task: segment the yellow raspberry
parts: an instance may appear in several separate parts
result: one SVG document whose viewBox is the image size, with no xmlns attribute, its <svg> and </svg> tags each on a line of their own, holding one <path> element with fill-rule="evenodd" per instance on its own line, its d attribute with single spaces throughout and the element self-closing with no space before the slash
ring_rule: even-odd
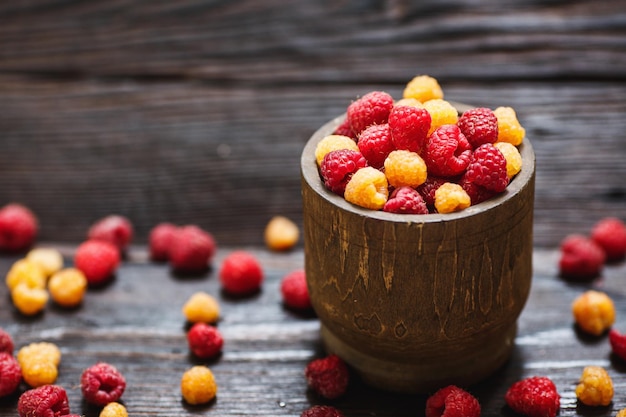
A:
<svg viewBox="0 0 626 417">
<path fill-rule="evenodd" d="M 626 417 L 626 408 L 622 408 L 624 409 L 619 410 L 617 414 L 616 413 L 616 417 Z"/>
<path fill-rule="evenodd" d="M 365 167 L 360 169 L 355 173 L 347 184 L 344 195 L 345 200 L 353 204 L 366 208 L 376 210 L 381 210 L 388 198 L 388 182 L 384 173 L 372 167 Z"/>
<path fill-rule="evenodd" d="M 58 375 L 58 368 L 52 362 L 44 362 L 30 361 L 26 362 L 25 366 L 21 366 L 22 373 L 22 377 L 27 384 L 31 387 L 34 388 L 55 383 Z"/>
<path fill-rule="evenodd" d="M 218 388 L 213 374 L 209 368 L 205 366 L 194 366 L 183 374 L 181 381 L 181 387 L 182 395 L 186 402 L 192 405 L 203 404 L 208 402 L 215 398 Z"/>
<path fill-rule="evenodd" d="M 467 193 L 460 185 L 448 182 L 441 185 L 435 192 L 435 207 L 438 213 L 449 213 L 462 210 L 470 206 L 471 202 L 470 196 Z"/>
<path fill-rule="evenodd" d="M 424 107 L 421 101 L 418 100 L 414 98 L 404 98 L 399 100 L 394 103 L 394 106 L 407 106 L 419 108 L 423 108 Z"/>
<path fill-rule="evenodd" d="M 25 366 L 30 362 L 49 362 L 57 366 L 61 363 L 61 352 L 56 344 L 49 342 L 35 342 L 20 348 L 17 354 L 16 358 L 20 366 Z"/>
<path fill-rule="evenodd" d="M 264 233 L 264 239 L 267 247 L 271 250 L 278 251 L 282 251 L 290 249 L 298 243 L 299 235 L 299 228 L 293 221 L 286 217 L 282 216 L 275 216 L 267 223 Z"/>
<path fill-rule="evenodd" d="M 214 323 L 219 319 L 220 309 L 218 302 L 213 296 L 204 292 L 195 292 L 184 305 L 182 309 L 183 313 L 188 321 L 194 323 L 202 322 L 203 323 Z"/>
<path fill-rule="evenodd" d="M 605 369 L 599 366 L 586 366 L 583 370 L 580 381 L 575 390 L 576 396 L 579 401 L 588 406 L 606 406 L 611 403 L 614 393 L 613 383 L 609 375 Z"/>
<path fill-rule="evenodd" d="M 417 153 L 406 150 L 395 150 L 389 154 L 384 163 L 385 170 L 384 172 L 389 184 L 397 188 L 404 186 L 408 186 L 414 188 L 424 183 L 427 177 L 427 168 L 425 162 Z"/>
<path fill-rule="evenodd" d="M 356 151 L 359 151 L 357 144 L 352 138 L 346 136 L 340 135 L 328 135 L 321 140 L 317 145 L 315 151 L 315 155 L 318 167 L 322 162 L 325 155 L 330 152 L 336 150 L 344 149 L 348 149 Z"/>
<path fill-rule="evenodd" d="M 121 404 L 117 402 L 111 402 L 106 405 L 101 411 L 98 417 L 128 417 L 128 413 L 126 408 Z"/>
<path fill-rule="evenodd" d="M 25 258 L 26 259 L 39 265 L 42 269 L 46 277 L 49 277 L 63 268 L 63 256 L 58 250 L 51 248 L 36 248 L 29 251 Z"/>
<path fill-rule="evenodd" d="M 444 95 L 441 87 L 436 79 L 427 75 L 418 75 L 408 82 L 403 92 L 403 98 L 413 98 L 423 103 L 429 100 L 438 99 L 443 99 Z"/>
<path fill-rule="evenodd" d="M 506 142 L 497 142 L 493 145 L 498 149 L 499 149 L 504 156 L 506 160 L 507 175 L 509 179 L 515 176 L 521 170 L 523 162 L 521 155 L 519 151 L 515 146 L 510 143 Z"/>
<path fill-rule="evenodd" d="M 16 261 L 11 267 L 6 277 L 6 283 L 8 288 L 12 290 L 20 283 L 25 283 L 30 288 L 36 288 L 43 289 L 46 285 L 46 276 L 42 268 L 36 263 L 24 258 Z"/>
<path fill-rule="evenodd" d="M 508 142 L 515 146 L 519 146 L 522 142 L 525 135 L 525 130 L 519 123 L 515 110 L 510 107 L 499 107 L 494 110 L 494 113 L 498 120 L 498 142 Z"/>
<path fill-rule="evenodd" d="M 613 302 L 609 296 L 605 293 L 593 290 L 588 290 L 575 299 L 572 305 L 572 311 L 576 324 L 584 331 L 593 335 L 599 336 L 612 326 L 615 320 L 615 308 Z"/>
<path fill-rule="evenodd" d="M 431 126 L 428 134 L 430 135 L 435 129 L 441 126 L 449 124 L 456 124 L 458 120 L 458 110 L 448 102 L 441 99 L 434 99 L 423 103 L 424 107 L 429 113 L 431 117 Z"/>
<path fill-rule="evenodd" d="M 47 290 L 39 288 L 30 288 L 27 284 L 22 282 L 17 285 L 11 292 L 12 300 L 14 305 L 22 314 L 30 316 L 38 313 L 44 309 L 47 303 L 49 296 Z"/>
<path fill-rule="evenodd" d="M 80 304 L 82 301 L 87 288 L 88 282 L 83 272 L 75 268 L 65 268 L 55 273 L 50 279 L 48 285 L 48 289 L 53 300 L 58 304 L 64 307 L 74 307 Z"/>
</svg>

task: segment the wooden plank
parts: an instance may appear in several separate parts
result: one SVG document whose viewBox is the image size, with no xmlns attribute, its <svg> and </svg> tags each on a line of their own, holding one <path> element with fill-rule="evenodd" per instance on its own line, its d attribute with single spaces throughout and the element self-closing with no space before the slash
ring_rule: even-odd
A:
<svg viewBox="0 0 626 417">
<path fill-rule="evenodd" d="M 279 291 L 280 278 L 288 272 L 303 265 L 303 251 L 276 254 L 260 249 L 251 251 L 262 263 L 266 275 L 262 291 L 251 298 L 233 299 L 221 293 L 217 273 L 223 259 L 234 247 L 219 250 L 212 270 L 202 276 L 182 278 L 174 276 L 165 265 L 148 262 L 142 248 L 132 252 L 110 285 L 98 290 L 90 289 L 83 305 L 76 310 L 65 310 L 49 305 L 43 314 L 32 318 L 24 318 L 12 308 L 5 284 L 0 288 L 0 326 L 12 334 L 18 347 L 32 342 L 46 340 L 59 344 L 63 355 L 58 382 L 67 389 L 72 411 L 87 417 L 96 417 L 99 410 L 83 403 L 78 383 L 82 369 L 102 359 L 116 365 L 126 377 L 128 384 L 123 400 L 131 415 L 170 416 L 174 415 L 257 416 L 299 416 L 302 411 L 313 404 L 331 404 L 342 410 L 346 416 L 423 416 L 425 397 L 417 395 L 399 395 L 371 389 L 354 376 L 346 397 L 327 403 L 307 390 L 303 369 L 310 360 L 323 354 L 319 336 L 319 323 L 314 316 L 289 311 L 282 306 Z M 537 250 L 534 254 L 534 280 L 530 297 L 520 319 L 516 345 L 512 358 L 502 369 L 482 383 L 469 388 L 481 402 L 484 416 L 512 415 L 505 405 L 503 397 L 509 385 L 525 376 L 546 375 L 553 379 L 562 397 L 560 416 L 588 415 L 611 416 L 626 405 L 624 363 L 611 356 L 607 337 L 590 338 L 575 330 L 569 304 L 588 287 L 606 291 L 614 300 L 617 311 L 616 329 L 625 330 L 626 294 L 623 284 L 624 262 L 606 267 L 602 278 L 587 284 L 571 285 L 557 278 L 558 252 Z M 185 337 L 186 324 L 180 310 L 187 297 L 200 289 L 216 296 L 222 309 L 222 317 L 218 325 L 225 338 L 223 355 L 209 362 L 198 361 L 188 354 Z M 616 393 L 611 406 L 591 409 L 577 404 L 573 390 L 585 365 L 605 366 L 613 380 Z M 203 362 L 214 371 L 219 385 L 218 400 L 204 407 L 188 407 L 181 399 L 178 385 L 180 377 L 188 367 Z M 0 417 L 14 416 L 17 396 L 0 399 Z M 0 260 L 0 276 L 4 275 L 16 257 L 2 256 Z M 62 247 L 69 266 L 74 247 Z"/>
</svg>

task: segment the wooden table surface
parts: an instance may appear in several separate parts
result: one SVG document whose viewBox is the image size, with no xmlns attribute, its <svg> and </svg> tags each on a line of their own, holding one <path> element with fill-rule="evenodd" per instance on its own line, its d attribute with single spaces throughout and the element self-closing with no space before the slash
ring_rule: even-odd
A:
<svg viewBox="0 0 626 417">
<path fill-rule="evenodd" d="M 613 297 L 618 310 L 616 327 L 626 330 L 625 264 L 607 266 L 601 278 L 585 285 L 566 284 L 557 277 L 558 244 L 568 233 L 587 233 L 598 220 L 609 215 L 626 219 L 626 0 L 535 1 L 531 0 L 370 1 L 244 0 L 221 2 L 209 0 L 112 0 L 106 1 L 36 0 L 0 2 L 0 205 L 16 200 L 32 208 L 40 220 L 39 244 L 50 242 L 64 250 L 67 263 L 93 221 L 114 212 L 131 218 L 136 230 L 135 248 L 109 287 L 89 291 L 83 307 L 69 312 L 50 305 L 42 315 L 26 319 L 13 310 L 4 284 L 0 286 L 0 326 L 12 333 L 18 345 L 45 339 L 60 344 L 64 356 L 58 382 L 68 389 L 72 410 L 90 417 L 99 413 L 82 403 L 77 381 L 83 368 L 100 359 L 117 364 L 129 380 L 124 399 L 131 415 L 295 416 L 320 400 L 307 391 L 302 372 L 307 361 L 322 354 L 316 317 L 284 310 L 278 292 L 279 279 L 287 272 L 303 265 L 302 244 L 286 255 L 267 252 L 263 246 L 262 230 L 273 215 L 286 215 L 302 225 L 299 162 L 304 143 L 319 126 L 344 111 L 351 100 L 372 90 L 384 90 L 399 98 L 406 82 L 419 73 L 437 77 L 449 100 L 494 108 L 502 105 L 515 107 L 537 157 L 534 234 L 534 278 L 531 296 L 521 318 L 513 358 L 499 373 L 472 389 L 482 403 L 485 416 L 513 416 L 502 400 L 508 385 L 521 377 L 539 374 L 552 376 L 563 397 L 560 415 L 612 416 L 626 404 L 626 365 L 611 358 L 606 337 L 588 338 L 578 333 L 571 322 L 570 302 L 587 287 L 603 289 Z M 216 294 L 223 308 L 224 355 L 210 364 L 220 385 L 217 401 L 206 407 L 187 407 L 177 390 L 181 373 L 197 361 L 188 355 L 181 305 L 196 289 Z M 212 271 L 202 277 L 182 279 L 173 275 L 167 266 L 146 261 L 145 244 L 149 230 L 160 221 L 199 225 L 214 234 L 220 246 Z M 267 274 L 262 293 L 248 299 L 229 299 L 220 293 L 215 270 L 228 251 L 247 248 L 259 256 Z M 346 397 L 333 403 L 348 416 L 423 416 L 424 397 L 388 394 L 371 390 L 354 380 Z M 577 406 L 573 391 L 583 366 L 593 364 L 605 365 L 616 383 L 616 395 L 610 408 L 591 409 Z M 0 399 L 0 417 L 15 415 L 15 398 Z M 17 257 L 1 256 L 0 277 Z"/>
</svg>

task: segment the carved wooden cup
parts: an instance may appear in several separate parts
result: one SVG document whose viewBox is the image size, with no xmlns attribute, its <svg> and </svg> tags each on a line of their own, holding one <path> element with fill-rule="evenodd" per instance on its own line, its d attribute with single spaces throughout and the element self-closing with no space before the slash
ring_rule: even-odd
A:
<svg viewBox="0 0 626 417">
<path fill-rule="evenodd" d="M 304 148 L 301 160 L 306 275 L 313 306 L 321 322 L 321 335 L 327 350 L 340 356 L 370 385 L 387 390 L 403 392 L 428 392 L 449 384 L 467 386 L 486 378 L 501 366 L 511 354 L 516 334 L 516 322 L 528 298 L 532 275 L 532 240 L 535 164 L 534 152 L 527 137 L 519 148 L 523 158 L 523 167 L 504 193 L 490 200 L 453 214 L 404 215 L 369 210 L 354 206 L 325 188 L 320 178 L 314 155 L 316 144 L 337 126 L 343 116 L 327 123 L 315 132 Z"/>
</svg>

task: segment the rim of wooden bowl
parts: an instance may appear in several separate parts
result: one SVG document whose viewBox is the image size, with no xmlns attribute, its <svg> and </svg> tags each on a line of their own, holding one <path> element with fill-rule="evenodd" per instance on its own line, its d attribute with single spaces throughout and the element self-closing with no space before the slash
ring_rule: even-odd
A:
<svg viewBox="0 0 626 417">
<path fill-rule="evenodd" d="M 528 138 L 524 137 L 522 143 L 518 146 L 523 162 L 521 170 L 511 181 L 504 192 L 495 196 L 490 199 L 457 212 L 442 214 L 438 213 L 432 214 L 399 214 L 363 208 L 346 201 L 343 197 L 332 192 L 325 187 L 321 179 L 315 157 L 315 149 L 318 143 L 326 136 L 332 134 L 334 130 L 345 118 L 344 113 L 321 126 L 306 143 L 301 156 L 301 173 L 304 179 L 313 190 L 326 200 L 342 209 L 361 216 L 393 222 L 410 223 L 431 223 L 455 220 L 468 217 L 491 210 L 514 197 L 530 183 L 535 171 L 535 156 L 533 148 Z M 474 107 L 466 104 L 450 102 L 460 113 Z"/>
</svg>

